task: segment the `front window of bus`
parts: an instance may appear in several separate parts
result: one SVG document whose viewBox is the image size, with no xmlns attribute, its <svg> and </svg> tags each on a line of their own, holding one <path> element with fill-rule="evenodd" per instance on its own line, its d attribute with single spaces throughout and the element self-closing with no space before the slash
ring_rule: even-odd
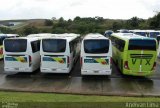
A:
<svg viewBox="0 0 160 108">
<path fill-rule="evenodd" d="M 132 39 L 130 40 L 129 41 L 129 45 L 128 50 L 149 50 L 156 51 L 156 41 L 155 40 L 143 39 Z"/>
<path fill-rule="evenodd" d="M 84 40 L 84 49 L 85 53 L 94 53 L 98 54 L 103 53 L 108 53 L 109 47 L 109 40 L 101 40 L 103 39 L 99 40 L 95 40 L 91 39 L 93 40 Z"/>
<path fill-rule="evenodd" d="M 2 38 L 0 38 L 0 47 L 3 43 Z"/>
<path fill-rule="evenodd" d="M 146 36 L 146 33 L 144 32 L 139 32 L 139 35 L 144 36 Z"/>
<path fill-rule="evenodd" d="M 66 49 L 66 40 L 62 39 L 44 39 L 42 42 L 43 51 L 45 52 L 58 53 L 64 53 Z"/>
<path fill-rule="evenodd" d="M 160 37 L 160 36 L 157 36 L 157 41 L 159 45 Z"/>
<path fill-rule="evenodd" d="M 156 36 L 159 35 L 159 32 L 151 32 L 150 35 L 150 37 L 154 38 L 158 37 Z"/>
<path fill-rule="evenodd" d="M 26 52 L 27 46 L 27 40 L 25 39 L 7 39 L 4 41 L 5 51 L 8 52 Z"/>
</svg>

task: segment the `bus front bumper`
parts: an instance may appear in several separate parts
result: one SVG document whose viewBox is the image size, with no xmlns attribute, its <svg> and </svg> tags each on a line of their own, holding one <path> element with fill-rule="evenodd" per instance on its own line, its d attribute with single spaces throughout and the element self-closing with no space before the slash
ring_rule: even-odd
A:
<svg viewBox="0 0 160 108">
<path fill-rule="evenodd" d="M 85 70 L 81 69 L 81 75 L 111 75 L 112 70 Z"/>
<path fill-rule="evenodd" d="M 24 68 L 16 68 L 10 67 L 5 67 L 4 70 L 6 73 L 14 72 L 12 73 L 19 72 L 33 72 L 34 71 L 32 67 Z"/>
<path fill-rule="evenodd" d="M 153 75 L 154 71 L 148 71 L 140 72 L 128 70 L 124 70 L 126 71 L 123 71 L 123 74 L 127 75 L 138 76 L 149 76 Z"/>
<path fill-rule="evenodd" d="M 70 72 L 69 68 L 60 69 L 56 69 L 46 68 L 41 68 L 40 71 L 41 69 L 41 73 L 69 73 Z"/>
</svg>

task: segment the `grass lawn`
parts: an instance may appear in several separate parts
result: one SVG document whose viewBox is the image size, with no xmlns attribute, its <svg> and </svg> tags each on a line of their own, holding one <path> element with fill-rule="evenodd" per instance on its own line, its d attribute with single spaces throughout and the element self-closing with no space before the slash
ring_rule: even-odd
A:
<svg viewBox="0 0 160 108">
<path fill-rule="evenodd" d="M 41 105 L 37 107 L 37 108 L 44 105 L 44 103 L 49 102 L 53 103 L 54 102 L 59 102 L 61 106 L 62 105 L 65 103 L 65 104 L 69 102 L 74 102 L 74 105 L 77 101 L 79 104 L 79 101 L 81 106 L 83 102 L 84 103 L 93 103 L 94 106 L 95 103 L 104 102 L 104 103 L 107 102 L 114 105 L 116 104 L 110 102 L 114 102 L 116 103 L 120 102 L 124 103 L 122 104 L 123 106 L 125 102 L 160 102 L 160 98 L 156 97 L 128 97 L 110 96 L 102 96 L 84 95 L 76 95 L 64 94 L 46 93 L 35 93 L 17 92 L 5 92 L 1 91 L 0 94 L 0 102 L 14 102 L 27 103 L 27 105 L 31 105 L 28 103 L 39 103 L 35 105 Z M 26 107 L 26 103 L 24 106 Z M 120 106 L 119 104 L 118 106 Z M 46 107 L 48 106 L 44 106 Z M 48 107 L 49 108 L 50 106 Z"/>
</svg>

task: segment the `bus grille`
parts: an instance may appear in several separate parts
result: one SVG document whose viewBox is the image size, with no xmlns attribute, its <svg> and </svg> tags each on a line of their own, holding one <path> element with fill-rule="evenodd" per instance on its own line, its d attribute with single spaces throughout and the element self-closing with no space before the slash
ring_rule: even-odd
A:
<svg viewBox="0 0 160 108">
<path fill-rule="evenodd" d="M 136 58 L 147 59 L 154 57 L 153 56 L 152 54 L 130 54 L 131 59 L 132 58 Z"/>
</svg>

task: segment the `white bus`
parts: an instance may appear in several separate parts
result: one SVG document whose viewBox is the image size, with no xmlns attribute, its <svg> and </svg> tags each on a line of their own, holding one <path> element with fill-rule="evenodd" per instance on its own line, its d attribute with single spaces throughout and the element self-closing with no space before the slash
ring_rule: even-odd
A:
<svg viewBox="0 0 160 108">
<path fill-rule="evenodd" d="M 3 40 L 7 38 L 15 38 L 20 36 L 17 34 L 0 34 L 0 59 L 4 58 L 3 57 Z"/>
<path fill-rule="evenodd" d="M 38 38 L 34 37 L 31 38 L 27 37 L 18 37 L 20 38 L 15 38 L 5 39 L 3 45 L 4 43 L 4 50 L 3 48 L 4 54 L 4 70 L 7 72 L 15 72 L 13 73 L 22 72 L 32 72 L 39 68 L 40 66 L 40 40 Z"/>
<path fill-rule="evenodd" d="M 55 34 L 47 33 L 41 33 L 37 34 L 31 34 L 26 37 L 40 37 L 41 38 L 51 36 L 55 36 Z"/>
<path fill-rule="evenodd" d="M 156 35 L 160 35 L 160 31 L 150 30 L 129 30 L 130 32 L 135 34 L 140 35 L 145 37 L 156 38 L 158 36 Z"/>
<path fill-rule="evenodd" d="M 80 63 L 81 61 L 81 75 L 111 75 L 112 67 L 112 46 L 111 41 L 107 38 L 100 34 L 87 34 L 82 41 L 81 48 L 81 55 L 80 53 L 81 58 Z"/>
<path fill-rule="evenodd" d="M 77 59 L 80 52 L 80 35 L 78 34 L 70 34 L 64 33 L 66 34 L 57 34 L 57 36 L 50 37 L 43 39 L 42 38 L 40 50 L 41 60 L 41 65 L 40 69 L 42 73 L 69 73 L 71 70 L 74 64 Z"/>
<path fill-rule="evenodd" d="M 20 36 L 17 34 L 6 34 L 7 38 L 15 38 Z"/>
</svg>

